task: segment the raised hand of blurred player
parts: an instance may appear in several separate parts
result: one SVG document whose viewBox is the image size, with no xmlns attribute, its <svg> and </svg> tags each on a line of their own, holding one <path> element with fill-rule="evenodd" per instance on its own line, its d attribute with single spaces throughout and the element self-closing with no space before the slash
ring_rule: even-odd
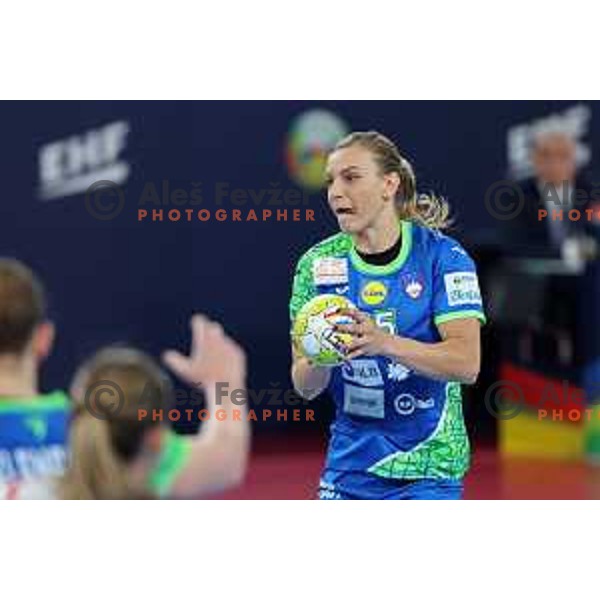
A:
<svg viewBox="0 0 600 600">
<path fill-rule="evenodd" d="M 205 315 L 195 314 L 191 320 L 192 338 L 191 349 L 189 357 L 174 350 L 168 350 L 163 355 L 163 361 L 174 373 L 187 382 L 194 385 L 209 386 L 220 382 L 243 381 L 246 374 L 246 356 L 244 351 L 233 339 L 226 335 L 220 324 L 209 320 Z"/>
</svg>

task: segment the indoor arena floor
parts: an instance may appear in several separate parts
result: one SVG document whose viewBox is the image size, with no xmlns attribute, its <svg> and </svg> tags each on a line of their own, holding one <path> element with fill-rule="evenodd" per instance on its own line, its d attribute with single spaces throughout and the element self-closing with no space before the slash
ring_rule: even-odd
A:
<svg viewBox="0 0 600 600">
<path fill-rule="evenodd" d="M 582 464 L 552 460 L 515 458 L 502 460 L 493 448 L 480 448 L 475 451 L 471 469 L 465 481 L 465 499 L 585 499 L 600 498 L 600 467 L 593 467 Z M 236 490 L 219 497 L 227 499 L 314 499 L 324 454 L 324 444 L 319 438 L 275 437 L 266 436 L 255 443 L 247 477 L 243 485 Z"/>
</svg>

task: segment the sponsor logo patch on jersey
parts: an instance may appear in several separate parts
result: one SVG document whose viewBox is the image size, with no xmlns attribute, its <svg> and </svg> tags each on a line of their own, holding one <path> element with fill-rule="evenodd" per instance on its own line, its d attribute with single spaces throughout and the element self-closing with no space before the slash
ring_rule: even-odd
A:
<svg viewBox="0 0 600 600">
<path fill-rule="evenodd" d="M 324 257 L 315 259 L 312 266 L 313 272 L 313 280 L 315 285 L 343 285 L 348 283 L 348 263 L 347 259 L 343 258 Z"/>
<path fill-rule="evenodd" d="M 405 393 L 399 395 L 394 401 L 394 405 L 396 412 L 402 416 L 407 416 L 413 413 L 417 409 L 426 410 L 434 407 L 434 399 L 432 398 L 422 399 L 416 398 L 410 394 Z"/>
<path fill-rule="evenodd" d="M 319 489 L 319 499 L 324 500 L 334 500 L 341 499 L 341 494 L 336 489 L 334 484 L 327 483 L 323 480 L 320 480 Z"/>
<path fill-rule="evenodd" d="M 344 385 L 344 412 L 351 415 L 376 419 L 384 419 L 385 415 L 385 399 L 384 390 L 380 389 L 364 388 L 351 385 Z"/>
<path fill-rule="evenodd" d="M 464 249 L 457 245 L 456 245 L 451 248 L 451 251 L 459 254 L 464 256 L 468 256 L 468 255 Z"/>
<path fill-rule="evenodd" d="M 383 283 L 379 281 L 370 281 L 363 286 L 361 293 L 361 298 L 364 303 L 370 306 L 376 306 L 382 304 L 387 297 L 388 291 L 387 286 Z"/>
<path fill-rule="evenodd" d="M 444 280 L 446 293 L 449 306 L 456 306 L 468 304 L 481 304 L 481 296 L 476 274 L 473 272 L 452 272 L 444 275 Z"/>
<path fill-rule="evenodd" d="M 388 379 L 398 382 L 402 381 L 408 378 L 411 374 L 411 370 L 402 364 L 396 361 L 392 361 L 388 363 L 388 369 L 387 373 Z"/>
<path fill-rule="evenodd" d="M 342 376 L 345 381 L 368 387 L 379 386 L 383 386 L 383 379 L 376 359 L 355 359 L 343 365 L 342 370 Z"/>
</svg>

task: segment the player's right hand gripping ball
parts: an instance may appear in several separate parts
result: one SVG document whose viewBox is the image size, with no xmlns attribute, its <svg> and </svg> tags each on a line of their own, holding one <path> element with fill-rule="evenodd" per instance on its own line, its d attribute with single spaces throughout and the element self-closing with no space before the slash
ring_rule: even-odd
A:
<svg viewBox="0 0 600 600">
<path fill-rule="evenodd" d="M 315 297 L 303 306 L 300 310 L 293 325 L 292 337 L 297 349 L 314 363 L 321 366 L 336 366 L 343 362 L 349 346 L 353 339 L 351 334 L 335 331 L 335 324 L 350 324 L 355 321 L 349 316 L 341 313 L 344 309 L 355 309 L 355 305 L 344 297 L 332 294 L 324 294 Z"/>
</svg>

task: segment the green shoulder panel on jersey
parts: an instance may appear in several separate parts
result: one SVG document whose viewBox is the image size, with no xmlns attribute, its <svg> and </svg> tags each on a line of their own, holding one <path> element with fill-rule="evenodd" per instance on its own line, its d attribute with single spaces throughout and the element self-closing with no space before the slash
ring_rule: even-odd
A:
<svg viewBox="0 0 600 600">
<path fill-rule="evenodd" d="M 294 279 L 292 294 L 289 306 L 291 323 L 293 323 L 298 312 L 303 305 L 316 295 L 315 285 L 314 285 L 312 264 L 317 259 L 327 257 L 343 257 L 348 255 L 352 247 L 352 240 L 350 236 L 344 233 L 338 233 L 318 243 L 308 250 L 300 259 L 297 266 Z"/>
<path fill-rule="evenodd" d="M 462 401 L 460 383 L 450 382 L 446 386 L 446 403 L 437 428 L 431 436 L 409 451 L 405 452 L 397 452 L 382 459 L 370 468 L 369 472 L 382 477 L 398 479 L 420 479 L 424 478 L 445 479 L 461 479 L 465 474 L 469 466 L 470 454 L 469 443 L 462 413 Z"/>
<path fill-rule="evenodd" d="M 66 410 L 70 404 L 69 396 L 63 391 L 55 391 L 50 393 L 23 399 L 16 399 L 8 398 L 0 400 L 0 413 L 26 413 L 44 411 Z"/>
<path fill-rule="evenodd" d="M 486 317 L 482 311 L 478 310 L 464 310 L 460 311 L 454 311 L 446 313 L 440 313 L 434 317 L 434 324 L 439 325 L 456 319 L 475 318 L 480 321 L 481 325 L 485 325 L 487 321 Z"/>
<path fill-rule="evenodd" d="M 157 466 L 150 474 L 149 483 L 151 490 L 159 497 L 163 498 L 168 496 L 173 485 L 177 477 L 185 467 L 187 465 L 191 449 L 191 440 L 186 436 L 179 435 L 169 429 L 163 433 L 162 446 Z"/>
</svg>

